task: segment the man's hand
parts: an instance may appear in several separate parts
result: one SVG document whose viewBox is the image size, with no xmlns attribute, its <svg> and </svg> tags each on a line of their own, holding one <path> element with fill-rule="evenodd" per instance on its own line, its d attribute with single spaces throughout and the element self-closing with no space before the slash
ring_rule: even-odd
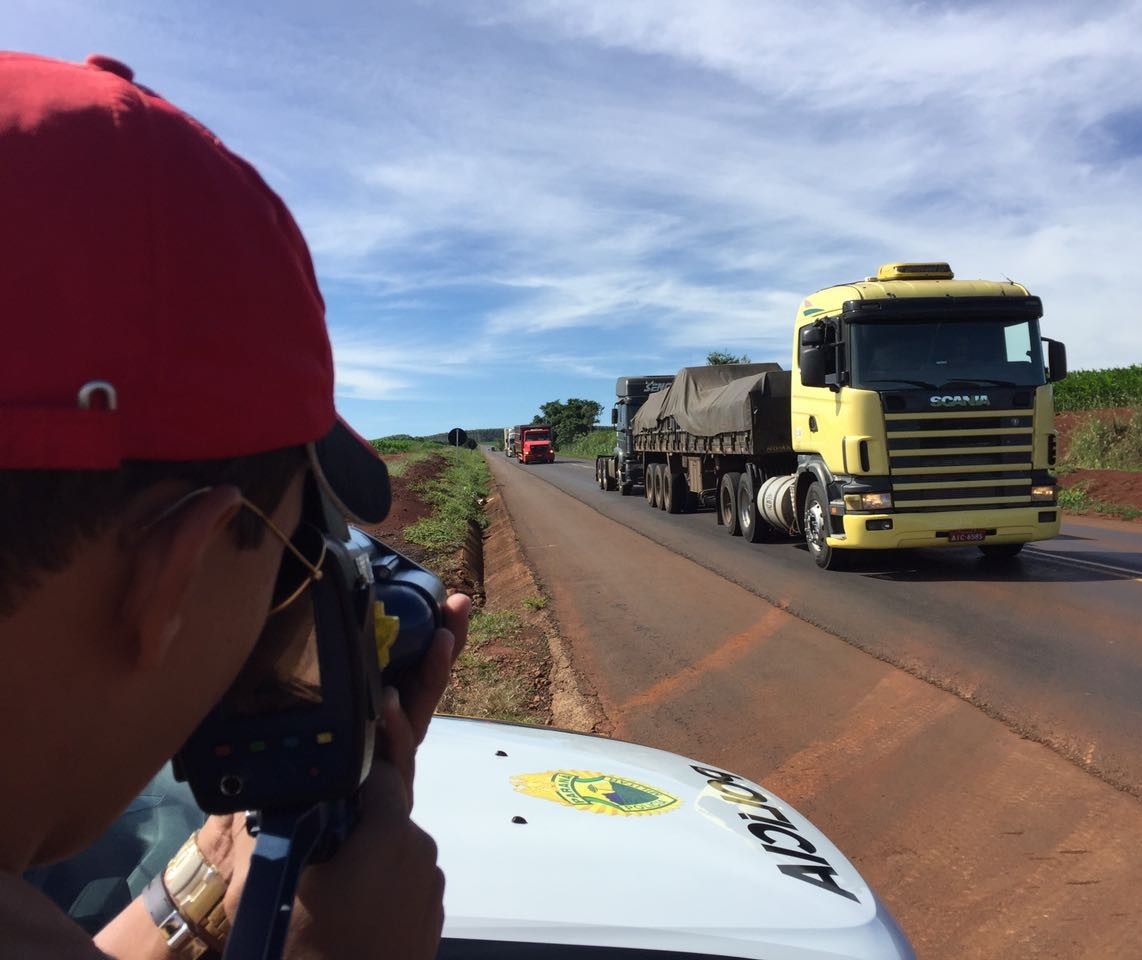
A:
<svg viewBox="0 0 1142 960">
<path fill-rule="evenodd" d="M 447 685 L 452 666 L 466 644 L 471 603 L 470 598 L 463 594 L 453 594 L 447 598 L 444 611 L 445 626 L 436 632 L 433 642 L 418 671 L 405 679 L 399 692 L 392 688 L 386 688 L 381 708 L 382 720 L 378 730 L 376 758 L 386 760 L 398 769 L 406 785 L 409 807 L 412 807 L 416 748 L 424 739 L 433 713 Z"/>
</svg>

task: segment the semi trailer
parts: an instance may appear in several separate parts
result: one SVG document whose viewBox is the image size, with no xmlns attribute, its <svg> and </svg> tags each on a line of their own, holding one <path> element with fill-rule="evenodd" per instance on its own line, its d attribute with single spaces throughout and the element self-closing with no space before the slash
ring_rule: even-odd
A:
<svg viewBox="0 0 1142 960">
<path fill-rule="evenodd" d="M 719 524 L 752 542 L 793 535 L 802 537 L 818 567 L 841 567 L 854 550 L 975 545 L 990 559 L 1011 559 L 1028 542 L 1057 536 L 1060 524 L 1055 467 L 1057 448 L 1051 384 L 1066 376 L 1065 345 L 1040 335 L 1042 303 L 1022 285 L 1011 281 L 956 280 L 947 263 L 893 263 L 881 267 L 876 276 L 820 290 L 802 301 L 795 316 L 791 371 L 774 364 L 735 364 L 683 368 L 665 390 L 648 394 L 611 456 L 597 460 L 596 473 L 601 489 L 621 488 L 618 477 L 635 475 L 631 466 L 621 472 L 618 449 L 626 444 L 640 463 L 647 502 L 672 514 L 712 504 Z M 625 430 L 616 412 L 616 434 Z"/>
</svg>

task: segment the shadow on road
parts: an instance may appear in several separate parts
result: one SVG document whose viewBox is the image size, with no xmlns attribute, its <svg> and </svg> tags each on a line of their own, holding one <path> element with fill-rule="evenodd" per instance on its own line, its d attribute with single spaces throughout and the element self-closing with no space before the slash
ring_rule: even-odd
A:
<svg viewBox="0 0 1142 960">
<path fill-rule="evenodd" d="M 970 550 L 918 550 L 889 551 L 883 555 L 870 551 L 853 558 L 849 573 L 894 582 L 1090 582 L 1133 581 L 1136 575 L 1084 565 L 1063 554 L 1024 553 L 1010 560 L 998 561 L 987 558 Z M 1115 555 L 1114 565 L 1125 566 L 1142 562 L 1142 554 Z"/>
</svg>

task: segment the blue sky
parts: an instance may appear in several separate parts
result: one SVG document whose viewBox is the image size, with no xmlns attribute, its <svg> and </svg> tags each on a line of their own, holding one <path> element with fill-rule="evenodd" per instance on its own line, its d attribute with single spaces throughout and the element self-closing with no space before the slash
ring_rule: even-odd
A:
<svg viewBox="0 0 1142 960">
<path fill-rule="evenodd" d="M 1012 277 L 1044 298 L 1044 333 L 1066 341 L 1072 369 L 1142 363 L 1138 299 L 1142 221 L 1142 3 L 821 2 L 780 4 L 749 0 L 568 0 L 178 3 L 119 0 L 5 0 L 3 45 L 74 60 L 99 51 L 129 62 L 139 79 L 195 115 L 255 164 L 293 210 L 313 250 L 336 354 L 338 405 L 368 437 L 528 421 L 546 400 L 584 397 L 610 406 L 617 375 L 671 372 L 718 348 L 788 365 L 793 313 L 801 298 L 824 285 L 864 277 L 889 260 L 948 259 L 959 277 Z"/>
</svg>

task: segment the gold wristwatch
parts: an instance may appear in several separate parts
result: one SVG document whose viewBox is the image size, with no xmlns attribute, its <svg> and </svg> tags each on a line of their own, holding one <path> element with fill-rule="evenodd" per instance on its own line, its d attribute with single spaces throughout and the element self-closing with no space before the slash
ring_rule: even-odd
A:
<svg viewBox="0 0 1142 960">
<path fill-rule="evenodd" d="M 179 960 L 197 960 L 210 950 L 221 954 L 230 925 L 223 904 L 227 884 L 216 869 L 205 860 L 197 844 L 197 833 L 190 836 L 162 873 L 154 878 L 145 889 L 142 896 L 152 919 L 165 939 L 168 947 Z"/>
</svg>

